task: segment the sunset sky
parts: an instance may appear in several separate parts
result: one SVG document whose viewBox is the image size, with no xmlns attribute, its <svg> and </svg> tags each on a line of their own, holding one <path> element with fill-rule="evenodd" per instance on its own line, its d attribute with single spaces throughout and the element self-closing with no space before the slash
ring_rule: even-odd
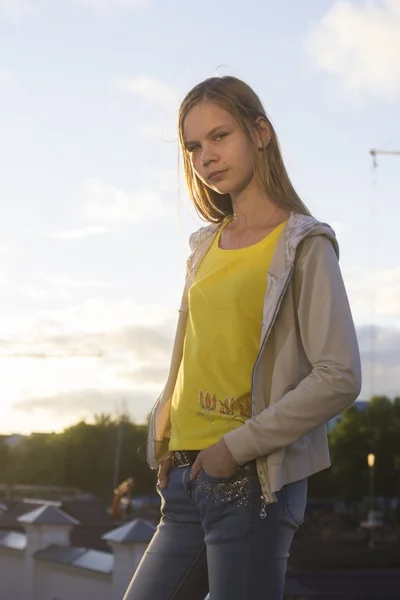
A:
<svg viewBox="0 0 400 600">
<path fill-rule="evenodd" d="M 183 279 L 189 234 L 201 224 L 191 207 L 179 172 L 176 120 L 180 99 L 198 82 L 213 75 L 234 75 L 247 81 L 259 94 L 277 130 L 293 185 L 316 217 L 334 226 L 341 246 L 341 263 L 360 340 L 364 375 L 363 400 L 373 393 L 400 394 L 400 156 L 378 156 L 378 168 L 372 170 L 371 147 L 400 151 L 400 0 L 341 1 L 253 0 L 205 0 L 201 3 L 175 0 L 0 0 L 0 294 L 0 371 L 1 393 L 0 433 L 61 430 L 65 426 L 98 413 L 128 413 L 142 423 L 162 388 L 166 374 Z"/>
</svg>

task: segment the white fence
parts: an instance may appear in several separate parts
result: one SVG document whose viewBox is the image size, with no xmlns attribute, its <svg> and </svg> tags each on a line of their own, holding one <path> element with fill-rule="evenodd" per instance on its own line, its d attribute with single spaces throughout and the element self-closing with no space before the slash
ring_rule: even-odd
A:
<svg viewBox="0 0 400 600">
<path fill-rule="evenodd" d="M 87 600 L 92 598 L 98 600 L 121 600 L 136 567 L 155 530 L 154 526 L 144 521 L 135 520 L 107 533 L 104 537 L 109 544 L 113 554 L 69 546 L 69 533 L 76 522 L 57 508 L 52 507 L 33 511 L 19 518 L 25 529 L 25 534 L 0 530 L 0 600 Z"/>
</svg>

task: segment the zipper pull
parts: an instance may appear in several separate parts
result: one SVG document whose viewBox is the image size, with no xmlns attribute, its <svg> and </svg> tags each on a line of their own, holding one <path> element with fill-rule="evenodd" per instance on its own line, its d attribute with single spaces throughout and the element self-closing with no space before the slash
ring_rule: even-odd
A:
<svg viewBox="0 0 400 600">
<path fill-rule="evenodd" d="M 261 506 L 260 517 L 261 519 L 265 519 L 267 517 L 266 508 L 266 504 L 263 494 L 261 497 L 262 502 Z"/>
</svg>

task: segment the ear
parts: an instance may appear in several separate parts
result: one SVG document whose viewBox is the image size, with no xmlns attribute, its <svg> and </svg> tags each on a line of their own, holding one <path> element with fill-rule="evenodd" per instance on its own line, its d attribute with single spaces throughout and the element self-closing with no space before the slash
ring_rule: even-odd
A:
<svg viewBox="0 0 400 600">
<path fill-rule="evenodd" d="M 260 116 L 256 119 L 255 125 L 256 123 L 257 139 L 258 149 L 261 150 L 269 145 L 271 138 L 271 130 L 269 125 L 267 121 L 264 117 Z"/>
</svg>

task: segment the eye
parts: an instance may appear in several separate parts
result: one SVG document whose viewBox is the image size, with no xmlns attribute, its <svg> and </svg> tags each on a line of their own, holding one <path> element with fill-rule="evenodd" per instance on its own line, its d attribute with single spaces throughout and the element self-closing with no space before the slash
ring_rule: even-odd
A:
<svg viewBox="0 0 400 600">
<path fill-rule="evenodd" d="M 186 148 L 186 150 L 190 153 L 192 153 L 196 151 L 200 148 L 200 146 L 198 143 L 197 145 L 191 146 Z"/>
<path fill-rule="evenodd" d="M 226 133 L 222 132 L 220 133 L 219 133 L 214 136 L 214 140 L 216 140 L 217 141 L 222 139 L 226 137 L 227 135 Z"/>
</svg>

